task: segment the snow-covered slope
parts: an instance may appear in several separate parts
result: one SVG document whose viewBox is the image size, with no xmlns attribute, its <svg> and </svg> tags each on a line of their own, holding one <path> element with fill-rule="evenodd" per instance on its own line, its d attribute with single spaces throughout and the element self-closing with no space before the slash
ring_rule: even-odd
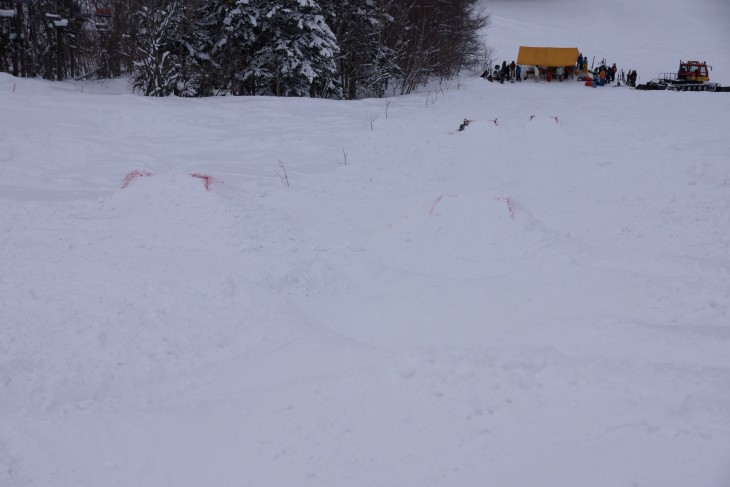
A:
<svg viewBox="0 0 730 487">
<path fill-rule="evenodd" d="M 412 96 L 352 102 L 274 98 L 150 99 L 128 94 L 124 83 L 49 83 L 0 75 L 0 486 L 467 486 L 728 486 L 730 475 L 730 185 L 726 128 L 730 94 L 643 92 L 623 88 L 588 88 L 577 82 L 498 85 L 474 77 L 434 86 Z M 645 44 L 645 56 L 633 57 L 632 3 L 613 0 L 588 5 L 556 0 L 552 2 L 493 2 L 490 38 L 506 60 L 515 57 L 519 44 L 569 44 L 644 71 L 672 69 L 681 55 Z M 646 38 L 654 38 L 689 9 L 681 2 L 641 2 L 640 9 L 666 21 L 645 24 Z M 706 3 L 690 12 L 712 37 L 727 36 L 718 17 L 722 5 Z M 592 36 L 597 21 L 610 18 L 613 32 L 603 43 Z M 710 58 L 708 43 L 689 37 L 720 75 L 729 65 Z"/>
</svg>

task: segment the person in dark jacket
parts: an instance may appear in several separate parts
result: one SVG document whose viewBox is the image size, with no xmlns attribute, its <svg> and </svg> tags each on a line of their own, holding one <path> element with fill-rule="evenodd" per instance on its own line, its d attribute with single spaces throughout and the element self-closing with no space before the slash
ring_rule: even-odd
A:
<svg viewBox="0 0 730 487">
<path fill-rule="evenodd" d="M 627 85 L 631 87 L 636 87 L 637 74 L 636 70 L 630 70 L 627 76 Z"/>
</svg>

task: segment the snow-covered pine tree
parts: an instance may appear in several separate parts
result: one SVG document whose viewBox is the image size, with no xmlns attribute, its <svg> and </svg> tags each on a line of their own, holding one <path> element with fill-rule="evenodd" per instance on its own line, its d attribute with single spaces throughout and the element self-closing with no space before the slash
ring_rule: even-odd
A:
<svg viewBox="0 0 730 487">
<path fill-rule="evenodd" d="M 258 37 L 258 20 L 261 15 L 262 4 L 267 2 L 244 0 L 209 0 L 204 3 L 198 14 L 195 46 L 196 50 L 195 57 L 204 71 L 203 75 L 208 86 L 202 89 L 204 94 L 211 91 L 236 95 L 256 94 L 252 80 L 247 78 L 245 70 L 250 66 Z"/>
<path fill-rule="evenodd" d="M 335 57 L 339 49 L 335 36 L 327 24 L 318 3 L 313 0 L 282 0 L 273 2 L 255 2 L 268 5 L 262 10 L 255 30 L 257 34 L 256 47 L 251 63 L 244 69 L 245 77 L 255 83 L 255 94 L 269 94 L 277 96 L 329 96 L 336 88 L 333 80 L 336 70 Z"/>
<path fill-rule="evenodd" d="M 384 87 L 391 73 L 387 73 L 382 62 L 387 59 L 386 52 L 389 48 L 383 44 L 382 28 L 393 18 L 382 9 L 381 3 L 373 0 L 318 0 L 328 23 L 335 35 L 341 51 L 337 57 L 338 79 L 342 86 L 344 96 L 348 99 L 354 99 L 363 96 L 382 96 Z"/>
<path fill-rule="evenodd" d="M 176 56 L 176 61 L 170 65 L 176 80 L 174 93 L 179 96 L 208 96 L 215 93 L 215 64 L 206 51 L 201 51 L 200 47 L 206 45 L 202 41 L 205 37 L 206 30 L 202 28 L 203 13 L 202 6 L 206 4 L 206 0 L 180 0 L 183 6 L 182 14 L 176 23 L 176 32 L 173 44 Z"/>
<path fill-rule="evenodd" d="M 183 0 L 150 0 L 149 4 L 141 5 L 134 16 L 137 34 L 135 45 L 138 60 L 134 62 L 133 86 L 147 96 L 167 96 L 174 93 L 181 76 L 181 59 L 185 54 L 181 25 L 184 23 Z"/>
</svg>

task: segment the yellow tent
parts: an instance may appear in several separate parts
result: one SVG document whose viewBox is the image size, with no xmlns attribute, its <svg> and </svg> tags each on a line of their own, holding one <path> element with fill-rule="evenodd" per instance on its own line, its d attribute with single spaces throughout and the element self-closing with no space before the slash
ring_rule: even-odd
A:
<svg viewBox="0 0 730 487">
<path fill-rule="evenodd" d="M 578 58 L 579 52 L 578 48 L 531 47 L 520 46 L 518 54 L 517 64 L 539 66 L 543 67 L 554 66 L 574 66 Z"/>
</svg>

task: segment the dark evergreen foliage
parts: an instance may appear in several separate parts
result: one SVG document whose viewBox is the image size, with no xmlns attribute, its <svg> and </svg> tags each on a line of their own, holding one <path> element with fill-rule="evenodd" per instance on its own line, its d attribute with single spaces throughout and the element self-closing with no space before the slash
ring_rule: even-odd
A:
<svg viewBox="0 0 730 487">
<path fill-rule="evenodd" d="M 431 78 L 452 78 L 465 69 L 478 69 L 484 61 L 485 48 L 480 37 L 489 17 L 480 10 L 478 0 L 105 0 L 0 0 L 0 70 L 24 77 L 40 76 L 50 79 L 94 76 L 104 78 L 131 75 L 136 89 L 149 96 L 274 95 L 356 98 L 384 96 L 387 92 L 408 93 Z"/>
<path fill-rule="evenodd" d="M 137 33 L 134 44 L 138 59 L 134 64 L 134 87 L 147 96 L 168 96 L 175 93 L 182 75 L 182 63 L 185 55 L 181 38 L 183 19 L 183 6 L 181 0 L 171 0 L 162 8 L 157 8 L 153 5 L 142 5 L 133 18 Z M 159 2 L 149 2 L 153 4 Z"/>
</svg>

